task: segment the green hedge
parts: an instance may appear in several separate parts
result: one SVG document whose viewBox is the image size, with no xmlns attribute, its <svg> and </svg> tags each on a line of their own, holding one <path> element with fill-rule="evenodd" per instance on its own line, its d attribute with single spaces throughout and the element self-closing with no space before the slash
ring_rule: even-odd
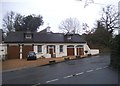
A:
<svg viewBox="0 0 120 86">
<path fill-rule="evenodd" d="M 120 69 L 120 34 L 118 35 L 112 40 L 111 45 L 111 64 L 112 66 Z"/>
</svg>

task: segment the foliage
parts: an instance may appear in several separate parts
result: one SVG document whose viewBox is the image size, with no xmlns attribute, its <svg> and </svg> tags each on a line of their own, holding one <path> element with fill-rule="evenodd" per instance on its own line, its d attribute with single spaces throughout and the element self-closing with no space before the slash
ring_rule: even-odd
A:
<svg viewBox="0 0 120 86">
<path fill-rule="evenodd" d="M 16 18 L 14 27 L 16 28 L 16 31 L 25 31 L 29 30 L 30 31 L 37 32 L 37 30 L 39 27 L 39 26 L 43 25 L 43 23 L 42 16 L 38 15 L 38 16 L 33 15 L 29 15 L 25 17 L 22 18 L 22 16 L 18 15 Z"/>
<path fill-rule="evenodd" d="M 97 25 L 94 32 L 93 33 L 85 34 L 84 33 L 85 37 L 85 38 L 88 44 L 91 48 L 99 48 L 100 50 L 100 51 L 104 48 L 109 48 L 111 37 L 112 39 L 112 36 L 104 27 L 99 20 L 98 22 L 97 20 Z"/>
<path fill-rule="evenodd" d="M 22 25 L 23 21 L 23 16 L 19 14 L 16 14 L 15 21 L 14 23 L 15 31 L 19 31 L 20 27 L 22 32 L 22 29 L 25 30 L 22 28 L 21 28 L 23 24 Z"/>
<path fill-rule="evenodd" d="M 18 31 L 27 31 L 27 30 L 36 32 L 39 27 L 39 26 L 43 25 L 44 21 L 43 23 L 43 17 L 39 15 L 38 16 L 34 15 L 23 16 L 20 14 L 16 13 L 12 11 L 9 13 L 7 13 L 3 20 L 3 26 L 4 32 L 6 30 L 8 32 L 15 31 L 13 32 Z"/>
<path fill-rule="evenodd" d="M 111 35 L 106 29 L 102 28 L 98 28 L 95 32 L 94 35 L 94 37 L 95 41 L 94 39 L 95 43 L 103 44 L 101 45 L 108 47 L 110 42 L 111 36 Z"/>
<path fill-rule="evenodd" d="M 74 33 L 72 34 L 76 33 L 79 33 L 80 29 L 80 23 L 78 19 L 76 18 L 68 18 L 66 19 L 60 23 L 59 28 L 61 31 L 62 29 L 64 33 Z"/>
<path fill-rule="evenodd" d="M 120 69 L 120 34 L 118 35 L 112 40 L 111 45 L 111 65 L 115 67 L 119 67 Z"/>
</svg>

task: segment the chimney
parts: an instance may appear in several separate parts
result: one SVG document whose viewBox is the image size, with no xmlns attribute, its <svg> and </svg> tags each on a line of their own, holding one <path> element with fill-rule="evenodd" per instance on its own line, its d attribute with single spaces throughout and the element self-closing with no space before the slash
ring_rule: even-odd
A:
<svg viewBox="0 0 120 86">
<path fill-rule="evenodd" d="M 50 32 L 50 28 L 52 27 L 49 26 L 47 27 L 46 28 L 47 32 Z"/>
</svg>

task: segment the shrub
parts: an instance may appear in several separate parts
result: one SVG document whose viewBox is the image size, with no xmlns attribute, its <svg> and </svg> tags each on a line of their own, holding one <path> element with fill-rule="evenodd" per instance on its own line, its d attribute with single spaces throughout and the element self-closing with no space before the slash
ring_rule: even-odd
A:
<svg viewBox="0 0 120 86">
<path fill-rule="evenodd" d="M 120 68 L 120 34 L 118 35 L 112 40 L 111 45 L 111 65 L 114 67 Z"/>
</svg>

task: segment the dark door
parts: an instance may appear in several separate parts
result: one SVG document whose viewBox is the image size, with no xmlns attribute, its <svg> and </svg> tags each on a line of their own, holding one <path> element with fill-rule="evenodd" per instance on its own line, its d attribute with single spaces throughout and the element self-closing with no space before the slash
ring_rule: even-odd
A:
<svg viewBox="0 0 120 86">
<path fill-rule="evenodd" d="M 83 55 L 84 55 L 84 49 L 82 48 L 76 48 L 77 50 L 77 55 L 80 55 L 78 56 Z"/>
<path fill-rule="evenodd" d="M 67 56 L 74 56 L 74 48 L 67 48 Z"/>
<path fill-rule="evenodd" d="M 54 52 L 53 48 L 51 48 L 49 49 L 51 56 L 52 58 L 53 56 L 53 52 Z"/>
<path fill-rule="evenodd" d="M 22 57 L 23 59 L 27 58 L 27 56 L 29 52 L 29 51 L 33 51 L 33 46 L 31 45 L 24 45 L 22 48 Z"/>
<path fill-rule="evenodd" d="M 20 59 L 20 47 L 16 45 L 17 46 L 13 45 L 12 46 L 8 46 L 7 49 L 7 58 L 10 59 Z"/>
</svg>

